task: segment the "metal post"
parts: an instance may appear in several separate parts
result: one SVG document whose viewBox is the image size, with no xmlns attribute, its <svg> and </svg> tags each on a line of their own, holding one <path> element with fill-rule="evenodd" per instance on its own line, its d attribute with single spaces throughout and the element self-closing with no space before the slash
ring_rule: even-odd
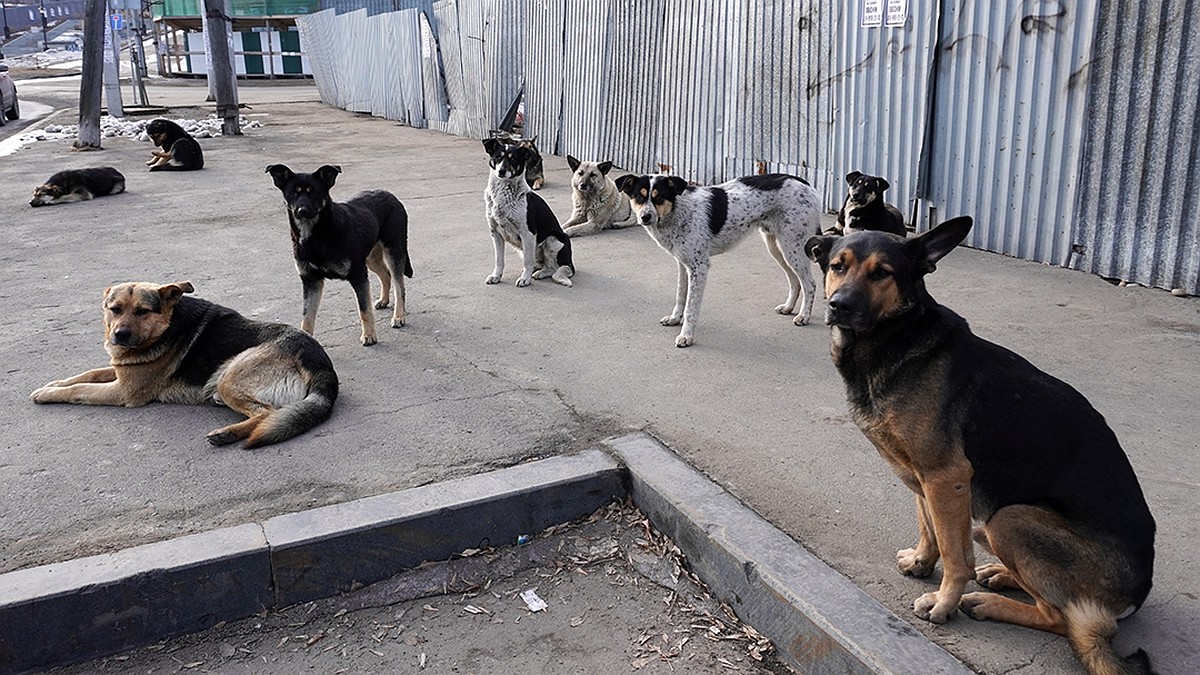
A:
<svg viewBox="0 0 1200 675">
<path fill-rule="evenodd" d="M 11 31 L 7 16 L 7 8 L 4 1 L 0 0 L 0 13 L 3 13 L 4 27 L 4 36 L 5 40 L 11 39 Z"/>
<path fill-rule="evenodd" d="M 43 51 L 48 51 L 48 36 L 47 15 L 43 0 L 40 0 L 40 14 L 43 37 Z"/>
</svg>

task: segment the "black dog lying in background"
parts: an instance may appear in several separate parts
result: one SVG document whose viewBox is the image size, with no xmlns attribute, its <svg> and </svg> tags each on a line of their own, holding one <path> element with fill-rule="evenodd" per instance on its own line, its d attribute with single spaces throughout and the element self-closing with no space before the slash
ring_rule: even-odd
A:
<svg viewBox="0 0 1200 675">
<path fill-rule="evenodd" d="M 117 194 L 125 191 L 125 177 L 114 167 L 94 167 L 96 168 L 73 169 L 56 172 L 43 184 L 34 189 L 30 205 L 32 207 L 91 200 L 95 197 Z"/>
<path fill-rule="evenodd" d="M 204 165 L 203 153 L 198 142 L 179 125 L 166 119 L 154 119 L 146 125 L 146 133 L 160 150 L 152 152 L 153 158 L 147 163 L 151 171 L 170 170 L 184 171 L 201 169 Z"/>
<path fill-rule="evenodd" d="M 884 192 L 891 186 L 886 179 L 853 171 L 845 177 L 848 187 L 847 195 L 837 217 L 836 233 L 849 235 L 854 232 L 870 230 L 888 232 L 902 237 L 907 235 L 903 216 L 898 209 L 884 201 Z"/>
</svg>

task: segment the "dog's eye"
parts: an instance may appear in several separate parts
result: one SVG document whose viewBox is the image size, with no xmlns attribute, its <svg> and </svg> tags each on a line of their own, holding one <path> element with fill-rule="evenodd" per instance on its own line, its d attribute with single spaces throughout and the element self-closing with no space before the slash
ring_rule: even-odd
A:
<svg viewBox="0 0 1200 675">
<path fill-rule="evenodd" d="M 111 313 L 115 315 L 120 315 L 122 312 L 122 308 L 118 306 L 113 306 L 108 308 Z"/>
<path fill-rule="evenodd" d="M 877 281 L 885 279 L 893 275 L 893 273 L 891 269 L 880 267 L 876 267 L 869 275 L 871 279 Z"/>
<path fill-rule="evenodd" d="M 846 266 L 840 261 L 830 263 L 829 268 L 833 272 L 841 273 L 846 270 Z"/>
<path fill-rule="evenodd" d="M 146 316 L 147 314 L 151 313 L 151 310 L 146 308 L 137 308 L 134 312 L 135 316 L 140 317 Z"/>
</svg>

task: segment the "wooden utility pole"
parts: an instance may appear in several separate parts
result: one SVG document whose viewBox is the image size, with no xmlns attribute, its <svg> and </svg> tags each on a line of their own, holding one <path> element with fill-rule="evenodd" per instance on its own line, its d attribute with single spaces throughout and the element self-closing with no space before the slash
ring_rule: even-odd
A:
<svg viewBox="0 0 1200 675">
<path fill-rule="evenodd" d="M 78 150 L 101 149 L 101 136 L 100 121 L 105 39 L 104 39 L 107 17 L 106 0 L 85 0 L 85 11 L 84 32 L 79 104 L 79 124 L 78 135 L 73 147 Z"/>
<path fill-rule="evenodd" d="M 204 0 L 206 29 L 209 40 L 209 70 L 207 76 L 213 85 L 212 89 L 216 99 L 216 114 L 223 119 L 222 134 L 227 135 L 241 135 L 239 105 L 237 99 L 236 75 L 232 65 L 231 42 L 231 19 L 226 10 L 227 0 Z"/>
</svg>

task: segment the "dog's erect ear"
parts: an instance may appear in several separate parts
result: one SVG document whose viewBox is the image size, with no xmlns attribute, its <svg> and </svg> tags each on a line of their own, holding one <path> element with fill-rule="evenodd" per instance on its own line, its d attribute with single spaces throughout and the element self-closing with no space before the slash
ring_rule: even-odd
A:
<svg viewBox="0 0 1200 675">
<path fill-rule="evenodd" d="M 606 161 L 599 164 L 598 168 L 602 175 L 607 175 L 612 168 L 614 164 L 610 161 Z"/>
<path fill-rule="evenodd" d="M 669 176 L 666 180 L 668 187 L 677 195 L 682 194 L 688 186 L 686 181 L 682 177 L 674 176 Z"/>
<path fill-rule="evenodd" d="M 848 184 L 852 183 L 863 175 L 860 171 L 852 171 L 845 176 L 845 179 Z"/>
<path fill-rule="evenodd" d="M 502 147 L 502 143 L 498 139 L 492 138 L 482 140 L 482 143 L 485 149 L 490 156 L 496 155 L 498 150 Z"/>
<path fill-rule="evenodd" d="M 328 188 L 334 187 L 338 175 L 342 171 L 339 165 L 322 165 L 313 174 Z"/>
<path fill-rule="evenodd" d="M 567 162 L 572 172 L 577 171 L 581 163 L 581 161 L 570 155 L 567 155 Z"/>
<path fill-rule="evenodd" d="M 183 294 L 194 292 L 194 287 L 190 281 L 184 281 L 159 287 L 158 291 L 164 306 L 169 306 L 177 302 Z"/>
<path fill-rule="evenodd" d="M 835 236 L 820 236 L 814 236 L 809 238 L 804 245 L 804 251 L 808 258 L 819 265 L 823 272 L 827 271 L 829 259 L 829 254 L 835 241 L 839 238 Z"/>
<path fill-rule="evenodd" d="M 880 194 L 890 188 L 890 183 L 885 179 L 881 177 L 877 177 L 877 184 Z"/>
<path fill-rule="evenodd" d="M 973 225 L 973 219 L 968 216 L 961 216 L 942 223 L 930 230 L 905 242 L 905 246 L 919 273 L 926 274 L 935 271 L 937 262 L 961 243 Z"/>
<path fill-rule="evenodd" d="M 540 152 L 536 145 L 538 137 L 536 136 L 528 140 L 529 147 L 535 152 Z"/>
<path fill-rule="evenodd" d="M 614 181 L 619 191 L 628 195 L 632 196 L 637 177 L 632 174 L 627 174 L 619 177 Z"/>
<path fill-rule="evenodd" d="M 271 174 L 276 187 L 282 190 L 294 175 L 291 169 L 285 165 L 281 164 L 273 164 L 266 167 L 265 172 Z"/>
</svg>

